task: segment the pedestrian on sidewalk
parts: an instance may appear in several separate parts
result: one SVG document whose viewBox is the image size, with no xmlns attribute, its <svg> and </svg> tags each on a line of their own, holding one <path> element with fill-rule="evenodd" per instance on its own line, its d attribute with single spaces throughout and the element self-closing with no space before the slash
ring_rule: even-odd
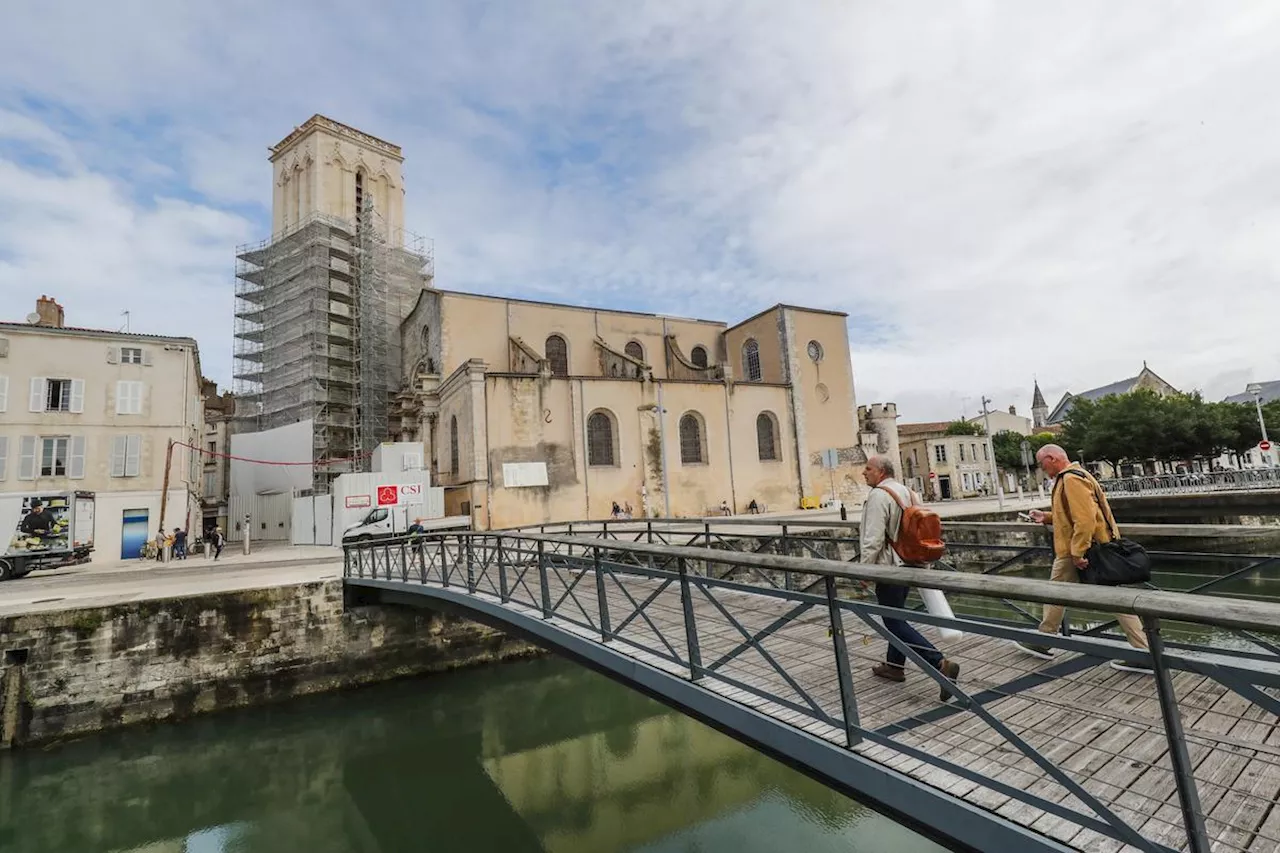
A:
<svg viewBox="0 0 1280 853">
<path fill-rule="evenodd" d="M 180 560 L 185 560 L 187 556 L 187 531 L 175 526 L 173 536 L 173 558 Z"/>
<path fill-rule="evenodd" d="M 221 555 L 225 542 L 225 538 L 220 527 L 215 527 L 212 536 L 211 541 L 214 551 L 214 560 L 216 561 Z"/>
<path fill-rule="evenodd" d="M 1085 555 L 1093 541 L 1108 542 L 1117 528 L 1105 496 L 1091 474 L 1080 465 L 1072 462 L 1062 447 L 1048 443 L 1035 454 L 1039 465 L 1047 476 L 1054 478 L 1050 513 L 1034 509 L 1028 514 L 1033 522 L 1052 526 L 1054 553 L 1050 581 L 1080 583 L 1079 570 L 1089 565 Z M 1148 651 L 1148 642 L 1139 617 L 1131 614 L 1116 614 L 1115 617 L 1133 648 Z M 1039 631 L 1049 634 L 1059 634 L 1064 618 L 1064 607 L 1060 605 L 1044 605 Z M 1044 646 L 1019 640 L 1018 647 L 1028 653 L 1046 660 L 1052 659 L 1054 651 Z M 1114 669 L 1145 674 L 1153 674 L 1153 667 L 1113 659 L 1110 664 Z"/>
<path fill-rule="evenodd" d="M 904 505 L 919 504 L 919 498 L 908 488 L 894 479 L 895 469 L 893 461 L 886 456 L 876 455 L 869 458 L 863 471 L 865 482 L 872 489 L 863 505 L 860 529 L 860 563 L 877 565 L 903 565 L 891 544 L 898 538 L 903 509 L 890 493 L 890 489 Z M 954 683 L 960 670 L 959 664 L 948 659 L 914 627 L 904 620 L 884 616 L 883 623 L 886 629 L 917 652 L 932 666 Z M 906 654 L 890 642 L 886 651 L 885 661 L 871 668 L 874 675 L 895 682 L 904 682 Z M 907 586 L 877 581 L 875 588 L 877 604 L 904 610 L 909 591 Z M 951 696 L 944 685 L 940 692 L 940 700 L 945 702 Z"/>
</svg>

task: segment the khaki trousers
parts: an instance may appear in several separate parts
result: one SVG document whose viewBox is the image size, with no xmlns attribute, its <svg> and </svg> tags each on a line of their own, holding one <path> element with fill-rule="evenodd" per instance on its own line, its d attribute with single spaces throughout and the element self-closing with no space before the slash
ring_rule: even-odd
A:
<svg viewBox="0 0 1280 853">
<path fill-rule="evenodd" d="M 1148 650 L 1148 643 L 1140 619 L 1133 614 L 1116 614 L 1115 617 L 1133 647 L 1144 650 Z M 1079 573 L 1071 558 L 1055 558 L 1052 565 L 1050 581 L 1080 583 Z M 1064 616 L 1064 607 L 1060 605 L 1047 605 L 1043 606 L 1042 622 L 1038 627 L 1041 632 L 1052 634 L 1059 633 Z"/>
</svg>

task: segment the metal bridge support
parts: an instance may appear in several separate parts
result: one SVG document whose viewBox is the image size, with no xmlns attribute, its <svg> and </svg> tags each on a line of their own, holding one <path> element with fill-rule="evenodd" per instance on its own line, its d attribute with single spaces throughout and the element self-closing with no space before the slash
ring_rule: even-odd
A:
<svg viewBox="0 0 1280 853">
<path fill-rule="evenodd" d="M 548 578 L 547 560 L 543 540 L 538 540 L 537 545 L 537 561 L 540 581 L 542 613 L 544 619 L 552 619 L 552 608 Z"/>
<path fill-rule="evenodd" d="M 599 547 L 594 547 L 593 552 L 593 559 L 597 590 L 601 636 L 602 642 L 608 642 L 611 638 L 611 630 L 610 615 L 607 597 Z"/>
<path fill-rule="evenodd" d="M 1210 853 L 1210 843 L 1208 838 L 1200 799 L 1186 743 L 1179 709 L 1170 674 L 1164 660 L 1164 650 L 1159 618 L 1143 615 L 1142 619 L 1152 658 L 1157 689 L 1181 809 L 1190 849 L 1194 853 Z"/>
<path fill-rule="evenodd" d="M 833 576 L 829 575 L 824 578 L 828 606 L 842 707 L 847 746 L 851 748 L 861 741 L 861 737 L 858 733 L 859 719 L 853 685 L 841 611 L 837 604 L 836 584 Z"/>
<path fill-rule="evenodd" d="M 685 630 L 687 641 L 691 679 L 696 681 L 703 676 L 701 657 L 695 621 L 695 615 L 686 561 L 685 557 L 679 557 L 677 561 L 680 581 Z"/>
</svg>

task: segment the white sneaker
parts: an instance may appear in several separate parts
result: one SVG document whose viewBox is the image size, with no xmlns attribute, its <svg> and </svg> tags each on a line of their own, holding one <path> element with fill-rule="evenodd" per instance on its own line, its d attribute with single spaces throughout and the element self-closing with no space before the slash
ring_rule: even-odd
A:
<svg viewBox="0 0 1280 853">
<path fill-rule="evenodd" d="M 1120 671 L 1149 675 L 1154 675 L 1154 671 L 1153 667 L 1147 665 L 1120 660 L 1112 660 L 1110 663 L 1111 668 Z"/>
</svg>

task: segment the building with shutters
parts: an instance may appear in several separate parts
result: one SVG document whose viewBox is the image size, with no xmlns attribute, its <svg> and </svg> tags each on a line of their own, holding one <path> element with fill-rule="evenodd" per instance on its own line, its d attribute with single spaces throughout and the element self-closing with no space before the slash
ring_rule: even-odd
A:
<svg viewBox="0 0 1280 853">
<path fill-rule="evenodd" d="M 204 421 L 199 355 L 195 339 L 68 327 L 63 308 L 55 300 L 42 296 L 27 323 L 0 322 L 0 492 L 38 494 L 80 490 L 96 492 L 95 561 L 107 562 L 136 557 L 142 541 L 154 537 L 159 527 L 167 447 L 171 441 L 199 447 Z M 171 532 L 175 525 L 200 530 L 201 462 L 197 453 L 179 445 L 172 454 L 165 525 Z"/>
</svg>

